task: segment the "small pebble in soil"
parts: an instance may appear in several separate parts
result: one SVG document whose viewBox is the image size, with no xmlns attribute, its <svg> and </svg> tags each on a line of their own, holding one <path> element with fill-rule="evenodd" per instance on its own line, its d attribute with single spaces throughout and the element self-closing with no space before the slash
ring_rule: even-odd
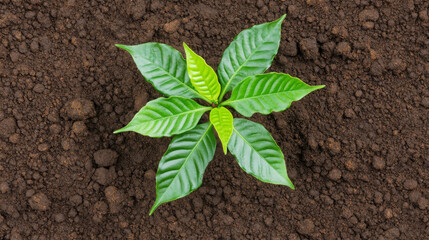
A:
<svg viewBox="0 0 429 240">
<path fill-rule="evenodd" d="M 61 131 L 61 125 L 57 124 L 52 124 L 49 128 L 50 133 L 54 135 L 59 134 Z"/>
<path fill-rule="evenodd" d="M 390 209 L 388 208 L 384 210 L 384 217 L 387 219 L 389 219 L 393 217 L 393 211 Z"/>
<path fill-rule="evenodd" d="M 271 217 L 266 217 L 265 219 L 264 217 L 264 222 L 267 227 L 268 225 L 268 227 L 272 225 L 273 221 L 273 218 Z"/>
<path fill-rule="evenodd" d="M 383 65 L 379 62 L 375 61 L 377 62 L 372 63 L 371 67 L 370 68 L 370 74 L 373 76 L 381 76 L 383 74 L 384 70 L 385 70 Z"/>
<path fill-rule="evenodd" d="M 35 40 L 33 40 L 30 44 L 30 50 L 33 52 L 35 52 L 39 50 L 39 43 Z"/>
<path fill-rule="evenodd" d="M 344 116 L 348 118 L 354 118 L 355 114 L 356 113 L 352 110 L 354 109 L 349 108 L 344 111 Z"/>
<path fill-rule="evenodd" d="M 351 55 L 351 47 L 349 43 L 345 42 L 342 42 L 338 43 L 334 51 L 336 54 L 345 57 L 350 57 Z"/>
<path fill-rule="evenodd" d="M 93 207 L 93 221 L 97 223 L 100 223 L 102 220 L 104 215 L 107 214 L 108 210 L 108 205 L 103 201 L 99 201 L 95 203 Z"/>
<path fill-rule="evenodd" d="M 170 22 L 165 24 L 164 26 L 164 30 L 168 33 L 173 33 L 177 31 L 179 29 L 180 25 L 180 20 L 176 19 L 177 20 L 174 20 Z"/>
<path fill-rule="evenodd" d="M 356 98 L 357 97 L 361 97 L 363 94 L 364 93 L 360 90 L 357 90 L 355 93 Z"/>
<path fill-rule="evenodd" d="M 388 65 L 388 69 L 389 69 L 395 73 L 396 74 L 398 74 L 402 72 L 406 69 L 407 66 L 405 62 L 401 59 L 397 57 L 395 57 L 390 61 Z"/>
<path fill-rule="evenodd" d="M 11 52 L 9 56 L 10 56 L 11 61 L 14 62 L 14 63 L 19 61 L 21 54 L 17 53 L 19 52 L 14 51 L 12 52 Z"/>
<path fill-rule="evenodd" d="M 149 169 L 151 170 L 146 171 L 144 175 L 144 180 L 147 181 L 151 181 L 155 180 L 156 174 L 153 170 Z"/>
<path fill-rule="evenodd" d="M 12 134 L 9 138 L 9 140 L 10 142 L 15 144 L 19 142 L 20 136 L 19 134 L 15 133 L 16 134 Z"/>
<path fill-rule="evenodd" d="M 428 208 L 429 206 L 429 202 L 426 198 L 422 197 L 420 197 L 420 199 L 418 201 L 418 205 L 419 209 L 424 210 Z"/>
<path fill-rule="evenodd" d="M 316 39 L 314 38 L 307 38 L 303 39 L 299 42 L 300 48 L 304 56 L 304 58 L 309 59 L 316 60 L 319 55 L 319 50 Z"/>
<path fill-rule="evenodd" d="M 102 185 L 107 185 L 113 181 L 114 177 L 114 173 L 112 170 L 101 167 L 96 169 L 94 174 L 93 179 L 98 183 Z"/>
<path fill-rule="evenodd" d="M 34 195 L 35 194 L 35 190 L 33 189 L 28 189 L 25 194 L 25 196 L 29 198 L 30 197 Z"/>
<path fill-rule="evenodd" d="M 227 215 L 224 215 L 223 217 L 223 221 L 225 225 L 231 225 L 234 221 L 234 220 L 231 216 Z"/>
<path fill-rule="evenodd" d="M 408 199 L 412 202 L 410 203 L 418 203 L 418 202 L 422 195 L 420 191 L 416 190 L 415 190 L 411 192 L 408 197 L 410 198 Z"/>
<path fill-rule="evenodd" d="M 194 207 L 194 211 L 197 212 L 201 212 L 203 208 L 204 204 L 202 199 L 199 197 L 197 197 L 193 199 L 192 202 L 192 203 Z"/>
<path fill-rule="evenodd" d="M 384 169 L 386 164 L 384 159 L 383 159 L 379 157 L 375 156 L 373 159 L 372 164 L 374 168 L 378 170 L 382 170 Z"/>
<path fill-rule="evenodd" d="M 113 165 L 116 164 L 118 158 L 118 154 L 114 151 L 110 149 L 101 149 L 94 153 L 94 160 L 96 163 L 98 165 L 102 167 L 108 167 Z"/>
<path fill-rule="evenodd" d="M 48 150 L 49 150 L 50 147 L 48 143 L 41 143 L 43 144 L 39 144 L 38 147 L 37 147 L 40 152 L 44 152 Z"/>
<path fill-rule="evenodd" d="M 341 151 L 341 144 L 333 139 L 334 138 L 328 138 L 326 142 L 327 144 L 328 149 L 330 154 L 333 155 L 339 154 Z"/>
<path fill-rule="evenodd" d="M 148 93 L 145 91 L 141 91 L 140 93 L 135 96 L 134 101 L 134 111 L 138 111 L 145 105 L 146 105 L 148 98 Z"/>
<path fill-rule="evenodd" d="M 14 118 L 6 118 L 0 122 L 0 137 L 10 137 L 14 132 L 15 134 L 16 126 L 16 122 Z"/>
<path fill-rule="evenodd" d="M 63 222 L 65 219 L 65 215 L 61 213 L 56 213 L 58 214 L 54 214 L 54 220 L 59 223 Z"/>
<path fill-rule="evenodd" d="M 67 118 L 74 120 L 84 120 L 95 116 L 96 114 L 95 108 L 93 102 L 89 100 L 81 98 L 79 98 L 70 101 L 66 103 L 61 111 L 66 119 Z"/>
<path fill-rule="evenodd" d="M 286 42 L 284 50 L 284 54 L 287 56 L 293 57 L 297 55 L 298 53 L 297 43 L 296 42 L 292 40 L 293 41 Z"/>
<path fill-rule="evenodd" d="M 341 214 L 341 216 L 347 219 L 348 219 L 353 216 L 353 212 L 348 208 L 344 208 Z"/>
<path fill-rule="evenodd" d="M 81 204 L 82 202 L 82 196 L 81 196 L 77 194 L 74 195 L 69 198 L 69 200 L 71 205 L 73 206 L 77 206 Z"/>
<path fill-rule="evenodd" d="M 7 193 L 8 191 L 9 193 L 10 188 L 8 183 L 7 182 L 4 182 L 0 183 L 0 192 L 3 194 Z"/>
<path fill-rule="evenodd" d="M 424 22 L 429 22 L 429 17 L 428 10 L 426 9 L 424 9 L 419 12 L 419 16 L 420 20 L 422 20 Z"/>
<path fill-rule="evenodd" d="M 301 239 L 298 234 L 294 233 L 290 234 L 289 233 L 288 240 L 301 240 Z"/>
<path fill-rule="evenodd" d="M 362 27 L 365 29 L 373 29 L 375 25 L 374 22 L 370 21 L 365 21 L 367 22 L 362 23 Z"/>
<path fill-rule="evenodd" d="M 356 169 L 357 165 L 356 160 L 348 159 L 345 162 L 345 166 L 347 170 L 352 171 L 354 171 Z"/>
<path fill-rule="evenodd" d="M 45 89 L 44 85 L 40 83 L 36 84 L 33 88 L 33 91 L 37 93 L 43 93 Z"/>
<path fill-rule="evenodd" d="M 414 179 L 408 179 L 406 180 L 405 180 L 404 184 L 404 188 L 407 190 L 412 190 L 416 188 L 417 188 L 418 184 L 416 180 Z"/>
<path fill-rule="evenodd" d="M 377 191 L 375 191 L 374 194 L 374 201 L 376 204 L 380 204 L 383 203 L 383 194 L 381 192 Z"/>
<path fill-rule="evenodd" d="M 426 108 L 429 108 L 429 97 L 424 97 L 421 102 L 421 105 Z"/>
<path fill-rule="evenodd" d="M 51 204 L 51 202 L 48 198 L 44 193 L 37 193 L 30 197 L 30 198 L 28 201 L 31 208 L 35 210 L 45 211 L 49 209 Z"/>
<path fill-rule="evenodd" d="M 124 196 L 122 192 L 114 186 L 109 186 L 104 191 L 106 199 L 108 202 L 110 210 L 110 213 L 115 214 L 115 213 L 119 213 L 121 209 L 124 202 Z"/>
<path fill-rule="evenodd" d="M 364 22 L 369 21 L 377 21 L 379 17 L 379 13 L 377 9 L 366 9 L 360 12 L 358 17 L 360 21 Z"/>
<path fill-rule="evenodd" d="M 77 121 L 73 123 L 72 128 L 73 133 L 77 136 L 86 136 L 88 134 L 88 130 L 87 127 L 83 121 Z"/>
<path fill-rule="evenodd" d="M 301 234 L 305 235 L 309 235 L 313 233 L 315 226 L 312 220 L 310 219 L 306 219 L 301 221 L 300 221 L 298 225 L 297 231 Z"/>
<path fill-rule="evenodd" d="M 384 236 L 388 239 L 398 239 L 400 235 L 400 232 L 398 228 L 394 227 L 395 228 L 391 228 L 384 232 Z"/>
<path fill-rule="evenodd" d="M 341 179 L 342 174 L 340 170 L 336 168 L 335 168 L 331 170 L 328 175 L 329 179 L 334 180 L 332 181 L 337 181 Z"/>
</svg>

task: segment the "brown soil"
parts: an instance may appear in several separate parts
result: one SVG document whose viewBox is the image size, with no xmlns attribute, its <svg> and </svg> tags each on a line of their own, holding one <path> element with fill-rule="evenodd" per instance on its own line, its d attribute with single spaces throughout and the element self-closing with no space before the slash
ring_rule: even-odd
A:
<svg viewBox="0 0 429 240">
<path fill-rule="evenodd" d="M 143 1 L 83 1 L 1 0 L 0 8 L 0 239 L 303 239 L 429 239 L 429 33 L 428 0 L 341 0 L 273 1 L 264 0 L 218 1 Z M 252 119 L 264 124 L 278 142 L 285 154 L 288 170 L 297 190 L 262 183 L 242 171 L 230 154 L 223 156 L 220 146 L 207 170 L 202 187 L 187 197 L 162 206 L 151 218 L 147 214 L 155 198 L 155 174 L 158 162 L 169 143 L 169 138 L 154 139 L 130 133 L 115 135 L 111 132 L 126 123 L 143 104 L 160 96 L 141 76 L 127 53 L 115 47 L 114 43 L 135 44 L 151 41 L 167 43 L 183 52 L 181 45 L 184 41 L 216 67 L 223 51 L 240 31 L 253 25 L 276 19 L 285 13 L 289 14 L 284 23 L 281 46 L 270 71 L 290 73 L 311 84 L 326 84 L 327 88 L 313 93 L 284 112 L 265 116 L 257 115 Z"/>
</svg>

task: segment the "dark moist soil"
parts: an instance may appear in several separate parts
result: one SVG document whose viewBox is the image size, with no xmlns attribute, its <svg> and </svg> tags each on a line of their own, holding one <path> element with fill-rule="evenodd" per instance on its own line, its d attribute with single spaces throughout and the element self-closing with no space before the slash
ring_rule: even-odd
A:
<svg viewBox="0 0 429 240">
<path fill-rule="evenodd" d="M 141 1 L 83 1 L 1 0 L 0 8 L 0 239 L 323 239 L 429 239 L 429 33 L 428 0 L 384 0 L 230 1 Z M 219 145 L 214 159 L 207 169 L 202 187 L 187 197 L 162 206 L 149 218 L 148 212 L 155 199 L 155 174 L 159 160 L 169 145 L 170 138 L 153 139 L 132 133 L 113 135 L 113 131 L 127 123 L 139 108 L 151 100 L 161 96 L 139 73 L 129 54 L 115 47 L 114 43 L 135 44 L 153 41 L 169 44 L 183 52 L 182 41 L 186 43 L 216 68 L 223 51 L 239 32 L 253 25 L 277 19 L 284 13 L 288 14 L 282 28 L 282 40 L 278 55 L 269 71 L 284 72 L 300 78 L 312 85 L 325 84 L 326 88 L 311 94 L 284 112 L 264 116 L 257 114 L 251 120 L 261 123 L 272 133 L 285 155 L 289 174 L 296 187 L 294 191 L 286 187 L 262 183 L 242 171 L 231 155 L 224 156 Z"/>
</svg>

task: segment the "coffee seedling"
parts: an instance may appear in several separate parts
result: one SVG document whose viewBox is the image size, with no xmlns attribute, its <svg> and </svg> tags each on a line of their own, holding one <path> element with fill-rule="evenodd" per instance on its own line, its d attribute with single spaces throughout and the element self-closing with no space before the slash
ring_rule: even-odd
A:
<svg viewBox="0 0 429 240">
<path fill-rule="evenodd" d="M 216 147 L 215 129 L 222 145 L 223 151 L 226 155 L 228 150 L 234 155 L 240 167 L 249 174 L 264 182 L 285 185 L 294 190 L 294 186 L 288 177 L 283 153 L 270 134 L 262 125 L 243 118 L 235 118 L 226 107 L 231 107 L 246 117 L 250 117 L 255 113 L 267 114 L 282 111 L 290 107 L 291 103 L 299 100 L 311 92 L 324 87 L 323 85 L 310 86 L 298 79 L 282 73 L 264 73 L 270 66 L 278 50 L 281 37 L 281 25 L 286 15 L 277 20 L 254 26 L 241 32 L 226 49 L 217 70 L 217 74 L 205 61 L 184 43 L 186 62 L 178 51 L 167 45 L 159 43 L 147 43 L 133 46 L 117 45 L 131 54 L 138 68 L 146 80 L 152 83 L 154 87 L 168 98 L 162 97 L 147 103 L 134 117 L 129 124 L 114 133 L 130 131 L 152 137 L 167 137 L 174 136 L 167 150 L 160 161 L 156 176 L 156 200 L 150 212 L 151 215 L 160 204 L 182 198 L 201 186 L 204 172 L 209 163 L 213 159 Z M 210 110 L 210 122 L 198 124 L 203 114 Z M 201 105 L 192 99 L 201 99 L 207 102 L 208 106 Z M 226 93 L 232 90 L 231 96 L 227 101 L 222 101 Z"/>
</svg>

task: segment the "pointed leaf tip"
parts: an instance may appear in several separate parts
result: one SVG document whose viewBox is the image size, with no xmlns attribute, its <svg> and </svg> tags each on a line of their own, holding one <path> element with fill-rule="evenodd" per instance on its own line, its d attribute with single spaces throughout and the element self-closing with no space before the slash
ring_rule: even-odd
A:
<svg viewBox="0 0 429 240">
<path fill-rule="evenodd" d="M 213 158 L 216 147 L 216 140 L 210 123 L 203 123 L 188 132 L 175 136 L 172 140 L 167 150 L 160 161 L 156 176 L 156 200 L 150 212 L 151 215 L 161 204 L 175 200 L 186 196 L 201 186 L 204 172 L 209 163 Z"/>
<path fill-rule="evenodd" d="M 214 126 L 214 127 L 218 134 L 220 140 L 221 140 L 223 148 L 223 151 L 226 156 L 227 152 L 227 147 L 233 131 L 233 117 L 229 110 L 224 107 L 219 107 L 221 108 L 213 108 L 210 113 L 210 121 Z"/>
<path fill-rule="evenodd" d="M 151 216 L 157 208 L 159 205 L 156 205 L 156 202 L 152 207 L 149 213 L 149 216 Z"/>
<path fill-rule="evenodd" d="M 219 80 L 222 86 L 222 90 L 219 99 L 220 103 L 221 102 L 226 93 L 231 90 L 247 77 L 250 76 L 263 73 L 270 67 L 274 57 L 278 51 L 281 38 L 281 24 L 287 14 L 273 21 L 254 26 L 239 33 L 234 39 L 224 52 L 220 63 L 217 69 Z"/>
<path fill-rule="evenodd" d="M 231 106 L 241 114 L 247 117 L 251 116 L 255 113 L 268 114 L 272 112 L 279 112 L 289 108 L 292 102 L 297 101 L 301 99 L 308 94 L 323 87 L 323 85 L 315 86 L 311 86 L 303 82 L 299 79 L 286 74 L 273 72 L 271 73 L 256 75 L 248 77 L 238 84 L 233 90 L 230 99 L 229 99 L 221 104 Z"/>
<path fill-rule="evenodd" d="M 289 178 L 290 187 L 289 185 L 289 187 L 293 190 L 295 190 L 295 186 L 294 185 Z"/>
<path fill-rule="evenodd" d="M 128 49 L 126 45 L 119 44 L 115 44 L 116 47 L 123 49 L 128 51 Z"/>
<path fill-rule="evenodd" d="M 236 118 L 234 121 L 234 131 L 228 144 L 228 148 L 232 155 L 234 155 L 238 163 L 243 170 L 249 174 L 264 182 L 288 186 L 293 189 L 294 187 L 287 175 L 286 165 L 283 154 L 280 148 L 276 143 L 269 132 L 261 125 L 246 119 Z"/>
<path fill-rule="evenodd" d="M 127 128 L 129 126 L 125 126 L 122 128 L 118 129 L 113 132 L 115 134 L 124 132 L 128 131 Z"/>
</svg>

